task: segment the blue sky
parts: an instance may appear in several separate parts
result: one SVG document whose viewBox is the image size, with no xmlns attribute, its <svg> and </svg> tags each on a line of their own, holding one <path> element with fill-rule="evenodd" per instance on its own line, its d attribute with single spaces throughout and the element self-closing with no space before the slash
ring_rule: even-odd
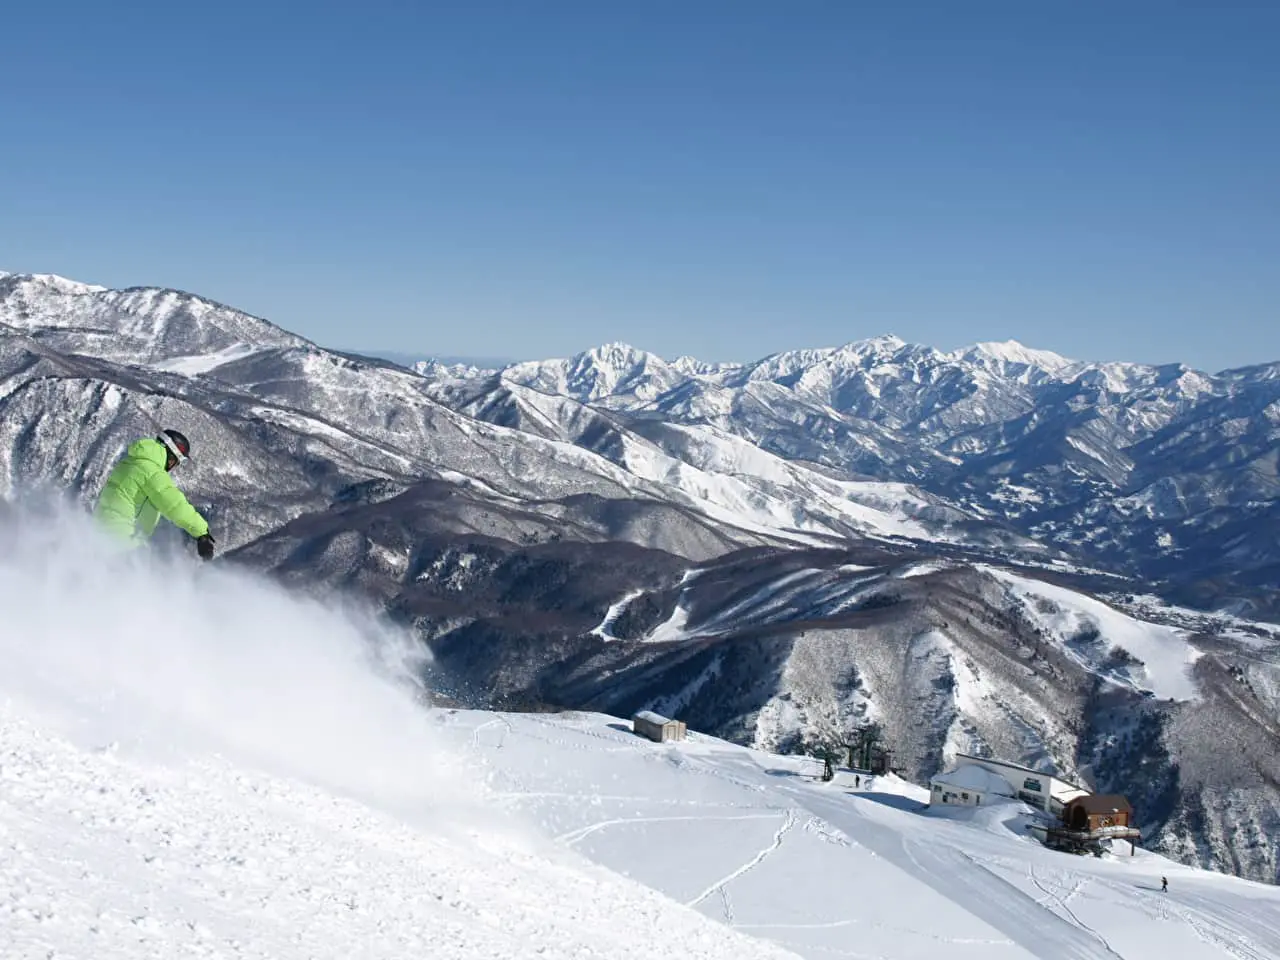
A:
<svg viewBox="0 0 1280 960">
<path fill-rule="evenodd" d="M 0 270 L 50 272 L 109 285 L 168 285 L 215 297 L 334 347 L 542 359 L 620 339 L 663 355 L 746 361 L 783 349 L 834 345 L 887 332 L 943 348 L 1006 337 L 1085 359 L 1181 360 L 1209 370 L 1280 358 L 1280 6 L 1262 3 L 924 3 L 588 2 L 107 4 L 52 1 L 6 10 L 0 88 Z"/>
</svg>

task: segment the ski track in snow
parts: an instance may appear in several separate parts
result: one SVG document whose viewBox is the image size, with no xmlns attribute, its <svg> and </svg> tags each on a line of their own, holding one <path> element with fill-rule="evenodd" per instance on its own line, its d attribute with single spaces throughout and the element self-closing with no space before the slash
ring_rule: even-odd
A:
<svg viewBox="0 0 1280 960">
<path fill-rule="evenodd" d="M 743 815 L 700 815 L 644 817 L 645 816 L 619 818 L 604 820 L 559 836 L 555 838 L 557 842 L 568 845 L 572 845 L 601 830 L 615 826 L 639 824 L 685 822 L 702 822 L 719 820 L 730 821 L 776 819 L 776 815 L 766 814 L 745 814 Z M 704 899 L 710 892 L 698 899 Z"/>
<path fill-rule="evenodd" d="M 771 844 L 755 855 L 750 861 L 720 880 L 713 884 L 700 894 L 688 902 L 688 906 L 695 906 L 719 890 L 722 892 L 729 883 L 742 876 L 757 866 L 780 847 L 786 834 L 794 827 L 796 819 L 794 810 L 788 809 L 784 816 L 784 821 L 775 835 Z"/>
<path fill-rule="evenodd" d="M 1049 900 L 1050 904 L 1055 905 L 1065 914 L 1068 920 L 1087 933 L 1097 938 L 1109 956 L 1119 957 L 1111 947 L 1107 939 L 1077 917 L 1072 911 L 1068 902 L 1068 898 L 1063 898 L 1047 888 L 1044 884 L 1036 875 L 1034 865 L 1028 865 L 1028 878 L 1034 886 L 1044 893 Z"/>
</svg>

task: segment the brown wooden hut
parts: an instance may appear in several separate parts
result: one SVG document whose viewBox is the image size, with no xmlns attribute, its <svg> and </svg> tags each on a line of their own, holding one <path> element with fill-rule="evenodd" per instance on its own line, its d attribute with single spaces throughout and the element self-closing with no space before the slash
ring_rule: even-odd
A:
<svg viewBox="0 0 1280 960">
<path fill-rule="evenodd" d="M 1062 825 L 1045 828 L 1045 844 L 1053 848 L 1079 853 L 1091 852 L 1100 857 L 1104 851 L 1103 841 L 1122 839 L 1130 840 L 1132 853 L 1141 835 L 1140 830 L 1131 825 L 1132 807 L 1124 796 L 1110 794 L 1092 794 L 1074 798 L 1064 805 L 1061 816 Z"/>
<path fill-rule="evenodd" d="M 667 718 L 651 711 L 643 711 L 633 715 L 633 731 L 657 742 L 679 741 L 685 739 L 687 731 L 686 724 L 681 721 Z"/>
<path fill-rule="evenodd" d="M 1090 794 L 1070 800 L 1064 807 L 1061 817 L 1066 828 L 1075 831 L 1091 833 L 1109 828 L 1129 828 L 1132 809 L 1128 801 L 1124 796 L 1112 794 Z"/>
</svg>

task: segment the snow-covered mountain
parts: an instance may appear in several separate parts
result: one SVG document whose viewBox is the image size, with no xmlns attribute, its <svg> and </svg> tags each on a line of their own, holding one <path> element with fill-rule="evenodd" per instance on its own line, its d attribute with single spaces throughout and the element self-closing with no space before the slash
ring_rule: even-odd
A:
<svg viewBox="0 0 1280 960">
<path fill-rule="evenodd" d="M 65 353 L 80 353 L 114 361 L 150 364 L 187 373 L 200 373 L 257 350 L 307 346 L 309 342 L 257 318 L 206 299 L 179 291 L 150 288 L 111 290 L 50 275 L 9 275 L 0 278 L 0 325 L 37 337 L 43 343 Z"/>
<path fill-rule="evenodd" d="M 769 750 L 799 749 L 875 720 L 904 775 L 921 782 L 958 750 L 986 750 L 1096 778 L 1135 799 L 1153 843 L 1189 861 L 1274 880 L 1280 855 L 1280 732 L 1280 655 L 1272 628 L 1232 616 L 1265 607 L 1274 539 L 1253 521 L 1275 500 L 1237 503 L 1218 490 L 1212 533 L 1236 552 L 1199 564 L 1172 548 L 1127 560 L 1153 531 L 1144 498 L 1169 486 L 1188 503 L 1185 470 L 1122 497 L 1091 499 L 1110 540 L 1052 539 L 1044 510 L 1027 519 L 1022 512 L 1156 465 L 1141 443 L 1170 443 L 1180 462 L 1218 449 L 1194 450 L 1193 412 L 1221 435 L 1231 404 L 1277 383 L 1260 370 L 1211 377 L 1221 397 L 1197 394 L 1192 377 L 1127 365 L 1084 365 L 1003 343 L 947 354 L 886 339 L 737 366 L 664 360 L 616 345 L 570 361 L 492 371 L 406 367 L 327 350 L 232 309 L 171 291 L 108 291 L 55 278 L 5 276 L 0 289 L 0 489 L 11 512 L 40 486 L 91 498 L 125 443 L 162 425 L 178 425 L 197 445 L 180 479 L 234 559 L 310 592 L 363 592 L 435 651 L 432 680 L 463 704 L 679 710 L 698 730 Z M 1105 402 L 1149 392 L 1121 416 L 1071 400 L 1072 420 L 1046 398 L 1076 395 L 1090 383 L 1106 383 Z M 1266 478 L 1267 406 L 1245 417 L 1258 477 Z M 1187 596 L 1206 606 L 1233 599 L 1239 606 L 1209 614 L 1168 603 Z M 1186 414 L 1170 415 L 1162 390 L 1178 380 Z M 1218 484 L 1245 489 L 1223 458 Z M 1238 745 L 1241 761 L 1224 765 L 1222 742 Z M 1140 575 L 1160 562 L 1170 565 L 1165 579 Z M 1240 563 L 1229 582 L 1211 571 Z M 1116 446 L 1150 427 L 1152 439 Z M 1068 515 L 1078 533 L 1089 516 Z"/>
<path fill-rule="evenodd" d="M 115 565 L 83 518 L 5 522 L 0 597 L 7 618 L 0 640 L 0 948 L 4 958 L 269 957 L 273 959 L 428 956 L 451 960 L 643 956 L 687 960 L 869 957 L 1078 960 L 1082 958 L 1264 958 L 1280 952 L 1280 890 L 1185 866 L 1118 842 L 1097 860 L 1051 852 L 1028 831 L 1041 815 L 1015 800 L 970 808 L 926 808 L 921 789 L 896 777 L 843 772 L 824 784 L 813 760 L 753 750 L 695 732 L 684 744 L 655 744 L 635 736 L 624 718 L 584 712 L 522 714 L 456 710 L 427 701 L 414 669 L 421 652 L 404 633 L 361 612 L 306 600 L 235 568 L 199 568 L 154 555 Z M 139 629 L 138 597 L 157 618 L 155 630 Z"/>
<path fill-rule="evenodd" d="M 911 483 L 923 493 L 1122 574 L 1161 582 L 1161 590 L 1184 601 L 1280 617 L 1280 596 L 1275 587 L 1280 551 L 1273 536 L 1280 493 L 1280 384 L 1274 364 L 1210 375 L 1179 365 L 1079 362 L 1010 341 L 945 352 L 884 336 L 831 349 L 792 351 L 744 365 L 722 366 L 685 361 L 673 364 L 618 343 L 565 360 L 518 364 L 460 385 L 456 376 L 437 376 L 433 393 L 445 402 L 460 396 L 480 416 L 515 383 L 645 422 L 711 427 L 792 461 L 821 465 L 842 476 Z"/>
<path fill-rule="evenodd" d="M 964 514 L 903 485 L 862 484 L 800 467 L 726 437 L 682 445 L 692 450 L 683 457 L 636 433 L 613 427 L 582 404 L 529 412 L 530 418 L 562 421 L 539 436 L 526 420 L 507 424 L 490 408 L 493 425 L 435 400 L 424 377 L 394 365 L 326 351 L 245 314 L 172 291 L 106 291 L 53 278 L 11 276 L 0 282 L 0 403 L 4 403 L 6 434 L 0 457 L 12 485 L 26 480 L 24 472 L 94 485 L 125 438 L 168 417 L 183 417 L 202 439 L 204 456 L 197 450 L 197 485 L 206 480 L 205 473 L 264 459 L 264 471 L 282 470 L 285 482 L 255 484 L 297 508 L 327 505 L 342 487 L 378 476 L 406 485 L 425 478 L 442 478 L 501 501 L 593 496 L 686 511 L 693 522 L 726 532 L 739 545 L 767 542 L 835 542 L 852 534 L 965 540 Z M 279 526 L 279 510 L 263 523 L 228 504 L 231 543 Z M 1008 531 L 994 534 L 1004 546 L 1043 554 L 1033 543 Z M 313 460 L 298 479 L 316 491 L 310 496 L 287 476 L 307 456 Z M 80 423 L 65 413 L 91 406 L 87 435 L 77 435 Z M 771 475 L 756 476 L 765 464 Z"/>
</svg>

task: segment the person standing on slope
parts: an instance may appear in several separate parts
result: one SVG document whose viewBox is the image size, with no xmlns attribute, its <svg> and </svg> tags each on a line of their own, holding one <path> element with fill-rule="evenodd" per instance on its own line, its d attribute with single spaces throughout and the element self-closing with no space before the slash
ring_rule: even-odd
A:
<svg viewBox="0 0 1280 960">
<path fill-rule="evenodd" d="M 166 429 L 154 439 L 144 437 L 130 445 L 125 456 L 115 465 L 100 494 L 94 515 L 107 530 L 132 546 L 150 538 L 162 516 L 195 538 L 199 555 L 204 560 L 212 559 L 214 544 L 207 521 L 188 501 L 169 476 L 169 471 L 190 457 L 190 442 L 179 431 Z"/>
</svg>

